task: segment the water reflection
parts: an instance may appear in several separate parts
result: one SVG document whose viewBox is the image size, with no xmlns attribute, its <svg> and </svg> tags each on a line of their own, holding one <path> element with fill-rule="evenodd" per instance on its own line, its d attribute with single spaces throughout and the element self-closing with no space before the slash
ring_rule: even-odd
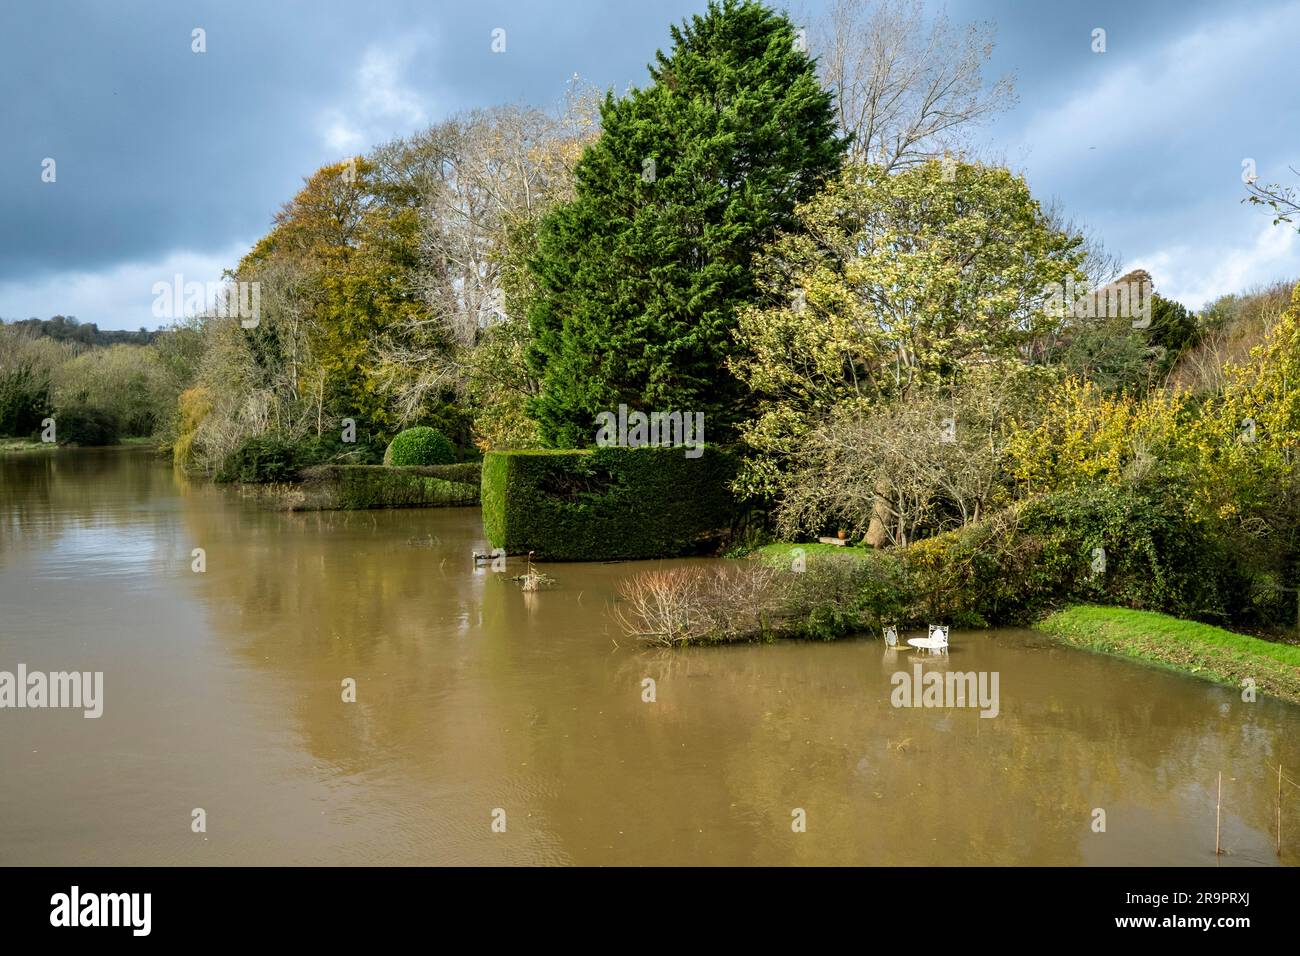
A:
<svg viewBox="0 0 1300 956">
<path fill-rule="evenodd" d="M 95 659 L 107 670 L 106 717 L 100 722 L 64 720 L 65 714 L 1 713 L 0 761 L 17 785 L 0 790 L 0 862 L 220 862 L 716 864 L 1213 863 L 1214 782 L 1224 771 L 1226 864 L 1272 864 L 1273 799 L 1267 765 L 1298 766 L 1297 710 L 1269 700 L 1246 705 L 1231 691 L 1133 664 L 1059 648 L 1031 631 L 953 632 L 950 654 L 919 657 L 924 669 L 999 672 L 1001 714 L 890 706 L 891 674 L 912 667 L 913 650 L 884 650 L 880 640 L 660 651 L 629 644 L 609 617 L 620 580 L 646 565 L 550 565 L 557 588 L 527 595 L 508 579 L 523 569 L 513 558 L 505 575 L 474 565 L 471 552 L 485 548 L 477 509 L 292 514 L 264 511 L 232 490 L 185 482 L 147 454 L 60 454 L 0 464 L 0 667 L 44 655 L 49 667 Z M 206 841 L 188 832 L 189 808 L 204 805 L 214 823 Z M 1300 800 L 1284 807 L 1283 832 L 1300 832 Z M 507 834 L 490 833 L 491 811 L 507 810 Z M 791 832 L 792 809 L 807 810 L 807 833 Z M 206 550 L 206 573 L 189 570 L 193 547 Z M 1091 832 L 1093 809 L 1107 810 L 1107 833 Z M 342 703 L 343 679 L 356 680 L 357 703 Z M 29 751 L 63 753 L 61 770 Z M 656 702 L 642 701 L 643 680 L 655 679 Z"/>
</svg>

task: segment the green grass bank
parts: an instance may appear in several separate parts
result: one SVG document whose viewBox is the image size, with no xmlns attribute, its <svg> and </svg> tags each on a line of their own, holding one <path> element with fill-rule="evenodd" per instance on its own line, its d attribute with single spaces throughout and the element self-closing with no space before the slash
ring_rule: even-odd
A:
<svg viewBox="0 0 1300 956">
<path fill-rule="evenodd" d="M 1039 621 L 1036 627 L 1066 644 L 1089 650 L 1138 659 L 1241 689 L 1247 678 L 1252 678 L 1259 691 L 1300 705 L 1300 646 L 1288 645 L 1230 632 L 1214 626 L 1177 618 L 1155 612 L 1091 605 L 1077 605 L 1051 614 Z"/>
</svg>

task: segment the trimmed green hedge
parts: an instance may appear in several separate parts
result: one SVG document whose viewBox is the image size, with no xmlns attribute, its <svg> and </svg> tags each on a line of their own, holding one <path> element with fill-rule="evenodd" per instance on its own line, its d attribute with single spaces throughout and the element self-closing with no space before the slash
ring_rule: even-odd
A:
<svg viewBox="0 0 1300 956">
<path fill-rule="evenodd" d="M 541 560 L 597 561 L 665 557 L 715 550 L 729 535 L 738 511 L 729 487 L 738 466 L 733 454 L 710 447 L 699 458 L 687 458 L 682 448 L 645 447 L 633 449 L 612 447 L 583 450 L 489 452 L 483 462 L 482 501 L 485 532 L 491 545 L 514 555 L 532 551 Z"/>
<path fill-rule="evenodd" d="M 404 467 L 369 465 L 323 465 L 303 470 L 302 475 L 305 484 L 303 500 L 295 505 L 300 509 L 345 509 L 396 508 L 477 505 L 479 500 L 480 466 L 476 463 Z"/>
</svg>

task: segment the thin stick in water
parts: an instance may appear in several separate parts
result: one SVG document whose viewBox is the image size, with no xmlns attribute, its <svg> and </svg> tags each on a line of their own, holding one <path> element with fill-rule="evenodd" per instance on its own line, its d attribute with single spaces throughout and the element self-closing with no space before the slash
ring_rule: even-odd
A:
<svg viewBox="0 0 1300 956">
<path fill-rule="evenodd" d="M 1221 800 L 1222 788 L 1222 773 L 1220 772 L 1218 776 L 1218 796 L 1216 800 L 1216 856 L 1222 854 L 1220 839 Z"/>
</svg>

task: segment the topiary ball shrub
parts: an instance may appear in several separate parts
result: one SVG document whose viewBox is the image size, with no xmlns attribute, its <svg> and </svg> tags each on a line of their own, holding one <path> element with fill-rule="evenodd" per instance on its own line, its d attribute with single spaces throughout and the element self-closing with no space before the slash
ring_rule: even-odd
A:
<svg viewBox="0 0 1300 956">
<path fill-rule="evenodd" d="M 426 426 L 417 426 L 399 433 L 391 442 L 384 455 L 384 464 L 392 466 L 421 466 L 451 464 L 455 462 L 455 450 L 448 438 L 439 430 Z"/>
</svg>

